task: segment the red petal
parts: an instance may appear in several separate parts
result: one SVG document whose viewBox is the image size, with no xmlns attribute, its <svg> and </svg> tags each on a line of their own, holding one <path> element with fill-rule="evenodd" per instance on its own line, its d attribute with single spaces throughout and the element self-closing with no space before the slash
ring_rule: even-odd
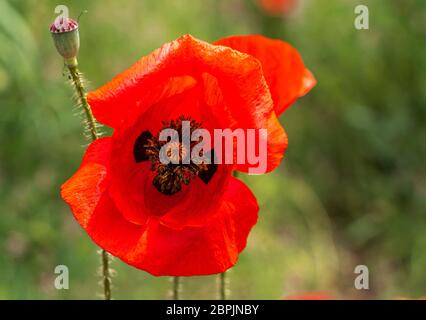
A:
<svg viewBox="0 0 426 320">
<path fill-rule="evenodd" d="M 297 5 L 297 0 L 257 0 L 257 3 L 260 7 L 262 9 L 267 13 L 274 16 L 281 16 L 289 14 L 290 12 L 294 10 Z"/>
<path fill-rule="evenodd" d="M 104 193 L 100 199 L 97 206 L 93 210 L 87 211 L 87 215 L 89 218 L 86 224 L 82 226 L 95 243 L 115 256 L 127 262 L 137 252 L 144 249 L 139 247 L 139 243 L 143 237 L 145 230 L 145 226 L 134 224 L 125 219 L 120 213 L 107 193 Z"/>
<path fill-rule="evenodd" d="M 91 217 L 92 212 L 94 211 L 106 189 L 106 181 L 107 171 L 105 166 L 97 163 L 89 163 L 84 165 L 66 182 L 62 186 L 61 191 L 61 195 L 64 200 L 70 207 L 77 221 L 84 227 L 86 227 Z"/>
<path fill-rule="evenodd" d="M 219 128 L 223 129 L 228 128 L 234 130 L 243 129 L 247 140 L 248 140 L 247 129 L 256 129 L 256 142 L 248 141 L 246 147 L 250 145 L 254 147 L 256 155 L 260 155 L 259 150 L 260 141 L 266 145 L 266 154 L 258 159 L 266 165 L 264 166 L 259 162 L 259 173 L 269 172 L 275 169 L 280 163 L 284 155 L 288 142 L 287 136 L 276 115 L 272 109 L 266 108 L 261 101 L 259 106 L 253 110 L 241 108 L 230 108 L 234 105 L 242 107 L 243 103 L 238 95 L 234 96 L 227 92 L 215 77 L 207 74 L 203 76 L 204 84 L 205 98 L 206 104 L 210 107 L 203 109 L 205 117 L 211 119 L 221 124 Z M 235 169 L 240 171 L 247 172 L 257 166 L 257 164 L 249 164 L 247 160 L 244 164 L 236 164 Z M 260 135 L 258 129 L 266 129 L 267 133 L 266 137 Z M 234 159 L 238 150 L 234 147 Z M 250 87 L 250 80 L 247 80 L 247 87 Z M 231 84 L 228 88 L 234 88 Z M 256 92 L 256 87 L 252 89 Z M 218 110 L 224 110 L 219 113 Z M 258 103 L 254 100 L 253 103 Z"/>
<path fill-rule="evenodd" d="M 285 300 L 337 300 L 333 296 L 328 293 L 322 292 L 314 292 L 312 293 L 303 293 L 291 295 L 283 298 Z"/>
<path fill-rule="evenodd" d="M 279 40 L 274 40 L 258 35 L 252 35 L 250 36 L 234 36 L 218 40 L 215 44 L 227 46 L 239 51 L 252 55 L 262 63 L 263 71 L 271 92 L 272 97 L 275 104 L 275 112 L 279 115 L 283 112 L 298 98 L 309 92 L 315 86 L 316 81 L 311 72 L 306 69 L 300 56 L 296 49 L 287 43 Z"/>
<path fill-rule="evenodd" d="M 207 100 L 220 102 L 219 108 L 213 108 L 209 111 L 200 110 L 198 114 L 205 115 L 202 121 L 207 119 L 206 114 L 213 115 L 215 119 L 220 119 L 221 127 L 231 128 L 256 129 L 263 128 L 268 130 L 268 149 L 275 154 L 268 153 L 268 171 L 274 169 L 279 163 L 282 158 L 287 141 L 285 133 L 277 120 L 269 90 L 264 78 L 261 65 L 257 59 L 243 53 L 221 46 L 215 46 L 186 35 L 166 45 L 140 60 L 133 66 L 99 89 L 89 94 L 88 99 L 95 115 L 101 122 L 116 128 L 123 126 L 132 126 L 132 120 L 125 123 L 125 119 L 133 120 L 143 115 L 157 105 L 155 109 L 156 114 L 164 112 L 159 110 L 165 100 L 180 93 L 187 92 L 196 86 L 202 86 Z M 208 95 L 220 93 L 221 100 Z M 199 108 L 205 107 L 205 103 L 198 103 Z M 209 90 L 210 86 L 216 86 L 217 90 Z M 175 108 L 175 113 L 186 111 Z M 239 169 L 246 171 L 246 167 L 240 165 Z M 206 75 L 210 77 L 211 81 L 206 82 Z"/>
<path fill-rule="evenodd" d="M 200 227 L 208 224 L 210 219 L 216 219 L 217 214 L 219 214 L 220 205 L 231 176 L 232 166 L 220 165 L 210 181 L 206 185 L 199 177 L 192 180 L 186 190 L 185 196 L 180 199 L 176 206 L 172 207 L 167 204 L 169 196 L 159 195 L 158 191 L 152 187 L 151 198 L 158 200 L 151 202 L 153 212 L 167 212 L 159 219 L 162 224 L 174 229 L 181 229 L 184 227 Z"/>
<path fill-rule="evenodd" d="M 163 100 L 161 104 L 154 105 L 140 117 L 132 117 L 128 119 L 131 123 L 121 127 L 114 132 L 112 149 L 111 174 L 112 183 L 110 189 L 110 193 L 119 210 L 129 215 L 140 216 L 142 211 L 154 216 L 161 216 L 165 215 L 163 223 L 175 228 L 179 228 L 204 224 L 205 220 L 204 212 L 209 212 L 208 208 L 216 203 L 223 193 L 223 187 L 232 170 L 225 165 L 216 172 L 214 179 L 207 185 L 196 179 L 173 196 L 167 196 L 160 193 L 152 184 L 155 173 L 151 171 L 149 161 L 136 163 L 133 156 L 134 143 L 141 132 L 147 130 L 156 135 L 158 130 L 162 127 L 162 120 L 177 119 L 176 108 L 185 114 L 197 119 L 201 118 L 193 106 L 199 105 L 198 93 L 195 88 Z M 211 127 L 210 121 L 206 119 L 203 123 L 203 127 Z"/>
<path fill-rule="evenodd" d="M 187 227 L 181 230 L 170 229 L 157 223 L 151 223 L 144 234 L 142 243 L 140 243 L 141 251 L 132 258 L 128 262 L 155 275 L 186 276 L 211 274 L 223 272 L 235 264 L 241 251 L 245 248 L 248 235 L 251 229 L 257 220 L 258 205 L 253 195 L 245 185 L 234 177 L 232 179 L 225 194 L 222 205 L 214 219 L 210 220 L 204 227 Z"/>
<path fill-rule="evenodd" d="M 110 162 L 111 144 L 111 137 L 105 137 L 96 140 L 91 143 L 87 149 L 82 160 L 81 167 L 88 163 L 96 163 L 100 164 L 104 166 L 109 166 Z"/>
<path fill-rule="evenodd" d="M 163 275 L 184 276 L 213 274 L 223 272 L 235 264 L 241 251 L 245 248 L 248 234 L 257 220 L 258 206 L 256 200 L 248 188 L 237 179 L 232 178 L 222 203 L 222 208 L 218 210 L 218 214 L 203 227 L 196 228 L 188 227 L 179 231 L 168 228 L 159 224 L 150 224 L 144 236 L 145 242 L 142 246 L 146 249 L 140 256 L 136 256 L 130 263 L 155 275 Z"/>
<path fill-rule="evenodd" d="M 87 184 L 77 183 L 72 179 L 64 185 L 62 195 L 65 200 L 71 207 L 79 222 L 89 235 L 98 245 L 129 264 L 158 276 L 167 275 L 182 276 L 203 275 L 223 272 L 235 264 L 241 251 L 245 248 L 248 235 L 257 218 L 258 206 L 256 200 L 248 188 L 234 177 L 230 182 L 218 213 L 204 227 L 187 227 L 181 230 L 174 230 L 160 224 L 158 220 L 154 218 L 149 220 L 145 227 L 128 222 L 118 211 L 108 194 L 104 192 L 102 174 L 103 170 L 100 164 L 88 164 L 79 171 L 77 181 L 87 174 L 92 177 L 95 172 L 102 177 L 96 182 L 91 178 L 86 180 Z M 87 201 L 80 202 L 82 195 L 92 195 L 94 201 L 90 201 L 91 205 L 86 205 Z"/>
<path fill-rule="evenodd" d="M 90 208 L 96 203 L 103 192 L 111 192 L 111 186 L 100 189 L 100 185 L 104 186 L 111 178 L 111 159 L 112 137 L 98 139 L 91 143 L 86 151 L 79 169 L 61 188 L 61 193 L 64 200 L 70 205 L 75 216 L 78 221 L 81 220 L 79 207 L 83 207 L 87 204 Z M 122 214 L 130 221 L 137 224 L 144 224 L 148 214 L 143 207 L 138 207 L 137 210 L 121 210 Z M 78 206 L 75 211 L 72 207 L 76 205 Z M 137 174 L 142 174 L 147 171 L 142 171 Z M 96 192 L 90 193 L 92 189 Z"/>
<path fill-rule="evenodd" d="M 89 218 L 88 214 L 96 207 L 99 200 L 106 187 L 107 166 L 109 165 L 109 158 L 111 138 L 103 138 L 94 141 L 88 148 L 84 156 L 80 167 L 76 174 L 61 186 L 61 196 L 70 206 L 73 213 L 81 225 L 86 225 Z"/>
</svg>

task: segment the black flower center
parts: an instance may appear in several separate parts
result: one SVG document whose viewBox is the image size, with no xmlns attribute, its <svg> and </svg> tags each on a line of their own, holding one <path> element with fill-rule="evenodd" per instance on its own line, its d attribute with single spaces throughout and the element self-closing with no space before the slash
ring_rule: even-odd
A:
<svg viewBox="0 0 426 320">
<path fill-rule="evenodd" d="M 143 131 L 135 141 L 133 153 L 136 162 L 149 161 L 151 162 L 150 170 L 157 172 L 153 180 L 153 184 L 158 191 L 166 195 L 172 195 L 178 192 L 182 189 L 182 184 L 187 185 L 198 176 L 205 184 L 209 183 L 217 169 L 217 164 L 214 163 L 214 150 L 207 152 L 204 156 L 210 160 L 210 163 L 194 163 L 191 158 L 191 152 L 193 147 L 201 142 L 201 138 L 197 141 L 190 141 L 189 145 L 183 144 L 183 136 L 182 123 L 185 121 L 189 122 L 190 129 L 188 133 L 191 135 L 194 130 L 201 128 L 201 123 L 182 116 L 177 119 L 166 122 L 163 122 L 163 128 L 155 137 L 148 131 Z M 173 139 L 170 137 L 165 141 L 160 140 L 160 133 L 165 129 L 174 129 L 178 136 Z M 162 149 L 170 162 L 166 164 L 162 159 L 160 154 Z"/>
</svg>

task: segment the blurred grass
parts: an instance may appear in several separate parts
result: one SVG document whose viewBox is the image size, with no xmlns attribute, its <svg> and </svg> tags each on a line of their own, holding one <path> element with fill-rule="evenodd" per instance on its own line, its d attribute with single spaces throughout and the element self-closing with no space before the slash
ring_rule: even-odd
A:
<svg viewBox="0 0 426 320">
<path fill-rule="evenodd" d="M 231 298 L 273 299 L 301 291 L 329 291 L 341 297 L 363 298 L 416 297 L 426 293 L 426 229 L 425 204 L 426 114 L 425 63 L 426 2 L 419 0 L 365 0 L 370 10 L 370 31 L 358 31 L 353 28 L 355 0 L 304 0 L 298 9 L 285 19 L 265 16 L 250 0 L 164 1 L 127 1 L 125 5 L 116 1 L 61 1 L 69 7 L 74 18 L 85 9 L 89 11 L 80 21 L 82 47 L 79 61 L 94 89 L 150 51 L 187 32 L 208 42 L 232 34 L 262 33 L 268 36 L 285 38 L 299 50 L 318 80 L 317 87 L 284 114 L 281 120 L 289 135 L 290 143 L 285 160 L 279 170 L 266 176 L 243 178 L 257 196 L 261 209 L 259 222 L 250 236 L 248 245 L 235 268 L 230 272 Z M 97 248 L 79 227 L 66 206 L 59 198 L 59 187 L 77 168 L 87 142 L 82 136 L 80 119 L 73 116 L 72 92 L 61 73 L 63 66 L 51 43 L 48 27 L 55 17 L 55 1 L 0 1 L 0 214 L 0 299 L 92 298 L 101 290 L 95 277 L 98 265 Z M 169 278 L 156 278 L 116 260 L 113 265 L 119 275 L 114 280 L 113 297 L 118 298 L 168 298 Z M 215 280 L 215 276 L 184 279 L 184 298 L 215 298 Z M 356 264 L 364 264 L 370 267 L 370 292 L 360 292 L 353 288 L 353 270 Z M 53 288 L 54 267 L 63 263 L 70 268 L 70 291 L 58 291 Z"/>
</svg>

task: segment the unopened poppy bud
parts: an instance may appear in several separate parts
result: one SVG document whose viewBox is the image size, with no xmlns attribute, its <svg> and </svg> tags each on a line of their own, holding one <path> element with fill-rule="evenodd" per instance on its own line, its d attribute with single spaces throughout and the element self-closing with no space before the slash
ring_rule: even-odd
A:
<svg viewBox="0 0 426 320">
<path fill-rule="evenodd" d="M 60 55 L 65 58 L 65 63 L 70 66 L 77 66 L 77 55 L 79 50 L 80 44 L 78 27 L 78 23 L 74 20 L 63 16 L 58 16 L 55 21 L 50 27 L 50 31 L 56 48 Z"/>
</svg>

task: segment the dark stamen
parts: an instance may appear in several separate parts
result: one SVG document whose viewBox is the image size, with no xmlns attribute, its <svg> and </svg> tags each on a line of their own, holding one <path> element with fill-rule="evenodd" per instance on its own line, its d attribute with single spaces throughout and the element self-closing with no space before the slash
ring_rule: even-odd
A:
<svg viewBox="0 0 426 320">
<path fill-rule="evenodd" d="M 207 165 L 207 170 L 205 170 L 199 173 L 199 175 L 198 175 L 205 184 L 208 184 L 209 182 L 212 178 L 215 172 L 217 171 L 216 156 L 214 152 L 214 150 L 212 150 L 206 154 L 206 157 L 210 159 L 211 162 L 212 163 Z"/>
<path fill-rule="evenodd" d="M 134 146 L 133 152 L 134 158 L 137 163 L 148 160 L 149 156 L 147 155 L 145 146 L 150 138 L 152 138 L 152 134 L 148 131 L 145 131 L 140 134 L 135 143 Z"/>
<path fill-rule="evenodd" d="M 149 131 L 144 131 L 137 139 L 134 146 L 134 157 L 136 162 L 150 160 L 151 164 L 151 170 L 157 173 L 153 180 L 153 184 L 158 191 L 166 195 L 172 195 L 178 192 L 182 189 L 182 184 L 188 185 L 197 175 L 205 184 L 209 183 L 217 169 L 217 164 L 215 164 L 215 155 L 213 149 L 205 156 L 210 159 L 211 164 L 204 163 L 196 164 L 191 161 L 188 165 L 182 160 L 186 157 L 190 156 L 192 148 L 201 141 L 191 141 L 189 151 L 182 143 L 182 121 L 190 121 L 190 133 L 201 127 L 200 123 L 183 116 L 169 122 L 163 122 L 163 129 L 173 129 L 177 131 L 179 135 L 179 142 L 170 145 L 179 152 L 172 153 L 177 163 L 171 163 L 165 164 L 160 161 L 160 149 L 171 140 L 161 142 L 158 137 L 154 137 Z M 167 150 L 167 154 L 171 159 L 172 152 Z"/>
</svg>

